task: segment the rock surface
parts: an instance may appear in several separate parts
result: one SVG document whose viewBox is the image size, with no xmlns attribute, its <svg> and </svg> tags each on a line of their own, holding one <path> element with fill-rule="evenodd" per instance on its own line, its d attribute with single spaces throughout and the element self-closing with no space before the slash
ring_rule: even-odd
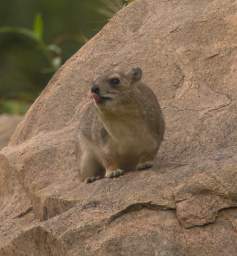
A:
<svg viewBox="0 0 237 256">
<path fill-rule="evenodd" d="M 7 145 L 9 141 L 9 140 L 13 133 L 16 128 L 17 124 L 22 120 L 22 117 L 18 116 L 12 116 L 4 114 L 5 115 L 0 115 L 0 149 L 1 149 Z"/>
<path fill-rule="evenodd" d="M 26 115 L 24 120 L 18 127 L 8 147 L 1 151 L 0 166 L 0 256 L 27 255 L 42 256 L 55 255 L 60 256 L 97 255 L 198 256 L 235 256 L 237 249 L 237 117 L 236 87 L 237 73 L 237 0 L 201 0 L 197 1 L 183 0 L 137 0 L 117 14 L 102 31 L 89 42 L 60 69 Z M 78 123 L 80 112 L 86 99 L 89 86 L 94 76 L 112 67 L 127 69 L 133 66 L 140 66 L 144 72 L 144 80 L 154 91 L 158 97 L 165 116 L 167 129 L 165 138 L 153 169 L 139 172 L 132 172 L 116 179 L 104 179 L 91 184 L 81 184 L 78 178 L 78 167 L 80 159 L 80 149 L 78 145 Z"/>
</svg>

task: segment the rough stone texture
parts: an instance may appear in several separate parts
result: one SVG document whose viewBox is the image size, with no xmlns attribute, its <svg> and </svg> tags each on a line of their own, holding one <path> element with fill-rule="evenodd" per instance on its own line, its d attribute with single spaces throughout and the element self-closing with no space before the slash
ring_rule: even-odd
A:
<svg viewBox="0 0 237 256">
<path fill-rule="evenodd" d="M 13 133 L 17 125 L 22 119 L 22 117 L 18 116 L 12 116 L 4 114 L 5 115 L 0 115 L 0 149 L 1 149 L 7 145 L 9 141 L 9 140 Z"/>
<path fill-rule="evenodd" d="M 75 256 L 106 255 L 193 256 L 236 256 L 237 244 L 237 122 L 236 82 L 237 78 L 237 0 L 138 0 L 118 13 L 101 32 L 90 41 L 59 70 L 47 87 L 28 112 L 23 122 L 18 126 L 9 146 L 1 151 L 0 168 L 0 255 L 59 255 Z M 80 159 L 80 149 L 78 145 L 78 120 L 85 101 L 91 80 L 97 74 L 116 66 L 127 69 L 133 66 L 141 66 L 144 72 L 144 81 L 154 90 L 160 101 L 165 116 L 167 129 L 165 139 L 153 170 L 132 172 L 116 179 L 104 179 L 91 184 L 81 184 L 78 178 L 78 166 Z"/>
</svg>

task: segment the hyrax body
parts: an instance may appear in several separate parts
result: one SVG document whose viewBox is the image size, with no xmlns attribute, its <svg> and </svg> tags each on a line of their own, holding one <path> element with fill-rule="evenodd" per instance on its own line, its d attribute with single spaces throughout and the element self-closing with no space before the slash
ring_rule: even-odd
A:
<svg viewBox="0 0 237 256">
<path fill-rule="evenodd" d="M 154 159 L 158 151 L 164 135 L 164 121 L 160 107 L 156 97 L 150 88 L 145 85 L 141 80 L 143 71 L 139 68 L 135 68 L 127 73 L 115 71 L 109 72 L 97 78 L 94 82 L 90 90 L 92 100 L 83 111 L 80 122 L 80 142 L 82 153 L 80 168 L 80 178 L 84 181 L 91 182 L 104 177 L 112 178 L 122 175 L 124 172 L 137 169 L 143 169 L 151 167 Z"/>
</svg>

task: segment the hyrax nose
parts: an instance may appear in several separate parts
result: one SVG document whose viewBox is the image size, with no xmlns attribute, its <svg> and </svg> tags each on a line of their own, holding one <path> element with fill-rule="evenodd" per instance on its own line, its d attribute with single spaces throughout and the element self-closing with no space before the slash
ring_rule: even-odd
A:
<svg viewBox="0 0 237 256">
<path fill-rule="evenodd" d="M 99 94 L 100 93 L 100 89 L 99 89 L 98 85 L 94 84 L 93 86 L 92 84 L 91 91 L 92 93 Z"/>
</svg>

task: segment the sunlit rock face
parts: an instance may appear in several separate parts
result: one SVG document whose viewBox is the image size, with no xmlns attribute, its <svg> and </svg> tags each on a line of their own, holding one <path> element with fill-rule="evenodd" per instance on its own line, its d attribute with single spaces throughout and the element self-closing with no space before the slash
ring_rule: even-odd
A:
<svg viewBox="0 0 237 256">
<path fill-rule="evenodd" d="M 229 0 L 201 0 L 197 1 L 183 0 L 176 1 L 138 0 L 122 10 L 91 40 L 62 67 L 52 79 L 47 87 L 33 105 L 17 128 L 8 147 L 1 151 L 0 166 L 0 255 L 8 256 L 23 255 L 65 255 L 69 256 L 84 255 L 98 255 L 103 256 L 124 255 L 215 256 L 235 256 L 237 249 L 237 148 L 237 106 L 236 102 L 237 60 L 237 1 Z M 79 183 L 78 170 L 80 159 L 80 150 L 78 138 L 78 120 L 87 100 L 87 93 L 94 77 L 109 69 L 118 67 L 125 70 L 139 65 L 144 71 L 144 82 L 151 87 L 159 99 L 166 121 L 166 129 L 165 138 L 152 170 L 131 172 L 117 179 L 103 179 L 91 184 Z"/>
</svg>

